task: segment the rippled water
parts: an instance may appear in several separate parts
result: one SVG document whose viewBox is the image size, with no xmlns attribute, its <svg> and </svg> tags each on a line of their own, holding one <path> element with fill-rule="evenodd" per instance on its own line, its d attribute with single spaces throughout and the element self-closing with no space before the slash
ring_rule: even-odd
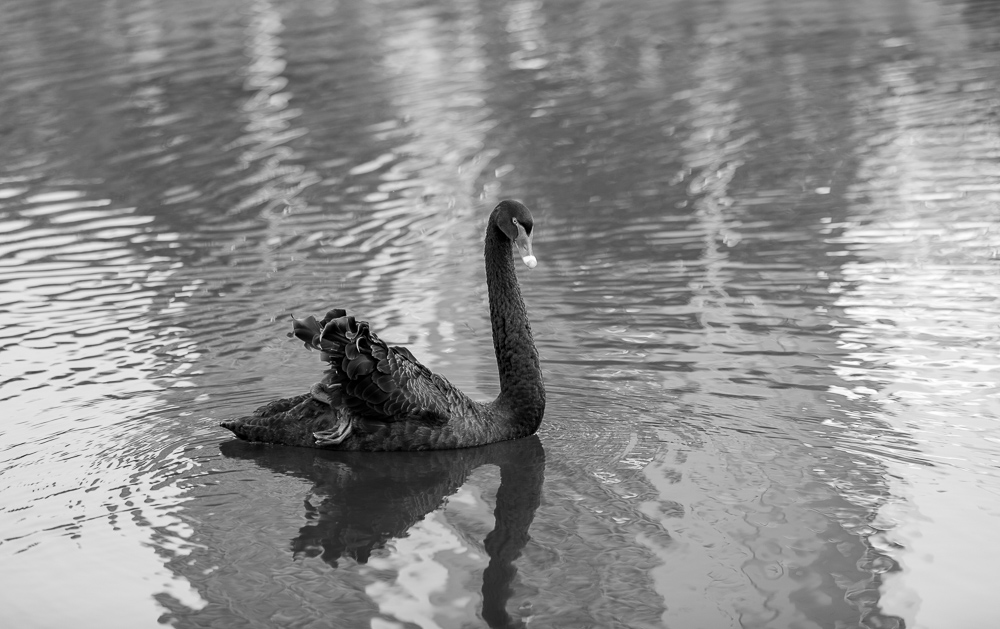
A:
<svg viewBox="0 0 1000 629">
<path fill-rule="evenodd" d="M 202 0 L 115 2 L 4 1 L 0 45 L 0 616 L 5 627 L 502 627 L 983 627 L 991 625 L 1000 522 L 1000 11 L 989 1 L 546 2 Z M 314 357 L 286 338 L 287 317 L 346 305 L 468 392 L 487 399 L 497 388 L 482 266 L 481 232 L 490 208 L 501 197 L 520 197 L 536 212 L 538 269 L 520 274 L 550 394 L 538 438 L 455 452 L 355 456 L 237 443 L 217 422 L 306 389 L 320 373 Z"/>
</svg>

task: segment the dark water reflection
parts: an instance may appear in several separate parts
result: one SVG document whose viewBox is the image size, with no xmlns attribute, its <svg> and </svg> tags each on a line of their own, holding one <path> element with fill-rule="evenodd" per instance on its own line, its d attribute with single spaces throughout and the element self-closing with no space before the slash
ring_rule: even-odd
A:
<svg viewBox="0 0 1000 629">
<path fill-rule="evenodd" d="M 271 473 L 305 479 L 311 483 L 303 517 L 306 522 L 291 541 L 290 549 L 296 558 L 319 557 L 332 568 L 339 568 L 341 557 L 355 560 L 344 568 L 345 581 L 368 581 L 373 569 L 388 572 L 399 565 L 420 579 L 435 576 L 419 569 L 426 559 L 418 549 L 402 563 L 386 550 L 386 545 L 400 539 L 402 545 L 443 531 L 435 530 L 435 512 L 468 481 L 470 474 L 483 465 L 497 466 L 500 476 L 495 498 L 495 526 L 483 539 L 473 540 L 474 547 L 481 547 L 489 561 L 482 574 L 482 617 L 491 628 L 525 626 L 521 619 L 514 620 L 506 609 L 517 569 L 514 565 L 529 539 L 529 527 L 539 504 L 544 476 L 545 454 L 538 437 L 459 451 L 403 453 L 382 457 L 267 447 L 231 442 L 222 445 L 222 456 L 251 461 Z M 202 567 L 229 563 L 217 553 L 239 553 L 244 545 L 243 531 L 219 530 L 204 547 L 206 552 L 194 552 L 195 561 L 186 561 L 178 566 L 194 582 L 202 581 Z M 273 515 L 261 512 L 256 487 L 245 503 L 227 502 L 241 512 L 228 514 L 252 530 L 272 526 Z M 205 521 L 218 518 L 217 493 L 210 493 L 185 505 L 186 515 Z M 247 569 L 260 571 L 258 578 L 266 581 L 272 566 L 266 563 L 241 562 L 238 572 L 213 574 L 212 579 L 247 579 Z M 300 621 L 307 624 L 316 611 L 343 617 L 346 611 L 332 599 L 320 610 L 300 610 Z M 199 617 L 226 616 L 225 608 L 212 610 L 211 606 L 199 612 Z M 486 561 L 476 550 L 468 553 L 470 564 Z M 363 615 L 351 620 L 363 625 L 367 618 Z M 246 592 L 249 601 L 258 596 L 257 592 Z M 382 590 L 374 581 L 367 589 Z M 428 545 L 439 553 L 445 548 Z"/>
<path fill-rule="evenodd" d="M 464 627 L 526 623 L 547 627 L 976 627 L 990 624 L 1000 451 L 1000 272 L 1000 127 L 996 124 L 1000 10 L 987 2 L 509 2 L 503 3 L 232 0 L 110 3 L 4 2 L 0 38 L 0 461 L 0 618 L 12 626 L 213 626 Z M 548 383 L 549 405 L 539 438 L 462 452 L 367 458 L 232 443 L 216 423 L 313 382 L 317 364 L 284 336 L 287 316 L 346 305 L 464 389 L 485 399 L 497 389 L 481 262 L 481 232 L 488 210 L 499 197 L 521 197 L 536 212 L 540 266 L 521 276 Z"/>
</svg>

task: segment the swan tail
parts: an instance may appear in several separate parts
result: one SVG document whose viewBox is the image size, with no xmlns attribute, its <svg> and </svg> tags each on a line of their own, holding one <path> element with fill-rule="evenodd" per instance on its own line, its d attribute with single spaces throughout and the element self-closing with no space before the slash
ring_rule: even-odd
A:
<svg viewBox="0 0 1000 629">
<path fill-rule="evenodd" d="M 311 395 L 307 394 L 291 398 L 274 401 L 257 409 L 252 415 L 232 419 L 222 422 L 221 426 L 233 432 L 236 437 L 248 441 L 311 447 L 318 447 L 315 433 L 330 430 L 343 424 L 343 417 L 331 408 L 314 401 Z"/>
</svg>

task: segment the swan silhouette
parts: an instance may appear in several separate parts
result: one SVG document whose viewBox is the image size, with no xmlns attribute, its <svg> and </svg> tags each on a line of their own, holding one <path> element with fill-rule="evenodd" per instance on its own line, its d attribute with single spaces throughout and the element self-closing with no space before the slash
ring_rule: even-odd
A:
<svg viewBox="0 0 1000 629">
<path fill-rule="evenodd" d="M 536 432 L 544 414 L 545 394 L 540 366 L 511 253 L 514 248 L 529 269 L 537 265 L 532 249 L 533 219 L 529 209 L 515 200 L 501 201 L 490 215 L 485 234 L 485 261 L 493 339 L 500 380 L 500 393 L 494 401 L 480 402 L 471 399 L 445 379 L 426 368 L 404 347 L 389 345 L 377 337 L 366 322 L 357 320 L 342 309 L 331 309 L 321 321 L 312 316 L 293 320 L 293 334 L 309 348 L 318 350 L 330 366 L 325 377 L 306 394 L 269 403 L 247 416 L 221 423 L 241 439 L 290 445 L 356 451 L 449 449 L 476 446 L 528 436 Z"/>
</svg>

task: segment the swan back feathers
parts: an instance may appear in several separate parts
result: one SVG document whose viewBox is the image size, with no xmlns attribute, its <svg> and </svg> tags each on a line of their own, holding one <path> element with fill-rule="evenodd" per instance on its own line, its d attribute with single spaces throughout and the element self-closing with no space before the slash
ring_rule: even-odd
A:
<svg viewBox="0 0 1000 629">
<path fill-rule="evenodd" d="M 450 408 L 443 402 L 455 396 L 454 387 L 444 379 L 433 374 L 415 359 L 407 349 L 387 344 L 371 331 L 367 321 L 358 321 L 341 309 L 332 309 L 320 322 L 311 316 L 301 320 L 293 318 L 293 335 L 304 342 L 307 348 L 321 350 L 321 357 L 331 365 L 322 384 L 339 390 L 343 402 L 359 419 L 382 423 L 413 420 L 432 425 L 444 424 L 450 417 Z"/>
</svg>

